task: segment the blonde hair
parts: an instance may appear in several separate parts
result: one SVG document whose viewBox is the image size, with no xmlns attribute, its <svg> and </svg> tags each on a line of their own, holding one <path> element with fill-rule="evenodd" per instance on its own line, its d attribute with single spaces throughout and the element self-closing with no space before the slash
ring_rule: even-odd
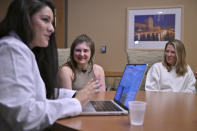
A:
<svg viewBox="0 0 197 131">
<path fill-rule="evenodd" d="M 175 49 L 176 59 L 177 59 L 175 64 L 176 70 L 177 75 L 180 76 L 184 76 L 187 71 L 186 55 L 186 53 L 184 45 L 182 41 L 178 40 L 174 39 L 176 40 L 169 41 L 167 42 L 165 47 L 164 54 L 163 64 L 167 69 L 169 73 L 172 69 L 172 66 L 169 65 L 166 60 L 165 53 L 166 49 L 168 45 L 172 45 Z"/>
</svg>

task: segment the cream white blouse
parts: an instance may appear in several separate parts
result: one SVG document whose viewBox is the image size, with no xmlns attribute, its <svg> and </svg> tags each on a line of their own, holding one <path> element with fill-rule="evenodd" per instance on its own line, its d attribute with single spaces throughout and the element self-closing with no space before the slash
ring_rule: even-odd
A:
<svg viewBox="0 0 197 131">
<path fill-rule="evenodd" d="M 194 93 L 196 92 L 195 88 L 196 80 L 194 75 L 189 65 L 187 66 L 187 70 L 188 70 L 184 76 L 177 76 L 176 72 L 176 68 L 174 66 L 173 68 L 169 73 L 166 68 L 163 66 L 161 62 L 160 63 L 156 63 L 149 69 L 146 80 L 145 89 L 147 91 L 161 91 L 165 92 L 168 91 L 177 92 Z"/>
</svg>

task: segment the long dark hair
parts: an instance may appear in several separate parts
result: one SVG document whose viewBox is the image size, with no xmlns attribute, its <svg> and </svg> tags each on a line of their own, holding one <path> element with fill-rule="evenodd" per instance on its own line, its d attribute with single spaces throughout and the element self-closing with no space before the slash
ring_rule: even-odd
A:
<svg viewBox="0 0 197 131">
<path fill-rule="evenodd" d="M 53 12 L 55 15 L 54 11 L 55 7 L 53 2 L 51 1 L 53 0 L 14 0 L 9 6 L 7 14 L 5 18 L 0 24 L 0 38 L 4 36 L 5 36 L 9 35 L 10 31 L 13 31 L 17 33 L 17 34 L 25 44 L 29 47 L 30 42 L 33 40 L 33 32 L 31 22 L 31 16 L 37 12 L 44 7 L 48 6 Z M 47 98 L 55 98 L 55 94 L 54 87 L 56 87 L 56 74 L 58 69 L 57 52 L 55 38 L 55 33 L 53 33 L 50 37 L 50 39 L 48 47 L 44 48 L 38 47 L 33 49 L 33 51 L 36 57 L 41 76 L 45 83 L 47 91 Z"/>
<path fill-rule="evenodd" d="M 71 46 L 70 55 L 69 59 L 68 60 L 63 66 L 65 65 L 69 66 L 72 70 L 74 74 L 74 81 L 76 78 L 75 72 L 77 68 L 77 64 L 75 60 L 74 59 L 74 50 L 76 46 L 83 43 L 84 42 L 86 42 L 87 46 L 90 48 L 91 52 L 91 54 L 89 62 L 88 62 L 90 66 L 90 73 L 93 69 L 93 58 L 95 51 L 94 41 L 88 36 L 86 34 L 82 34 L 78 36 L 77 36 L 75 40 L 73 42 Z"/>
</svg>

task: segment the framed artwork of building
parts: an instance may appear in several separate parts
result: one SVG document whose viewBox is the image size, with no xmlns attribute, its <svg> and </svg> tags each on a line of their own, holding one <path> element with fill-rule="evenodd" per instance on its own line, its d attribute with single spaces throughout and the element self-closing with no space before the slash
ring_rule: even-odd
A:
<svg viewBox="0 0 197 131">
<path fill-rule="evenodd" d="M 127 11 L 128 18 L 127 19 L 127 48 L 130 49 L 164 49 L 165 45 L 168 40 L 177 39 L 181 40 L 181 31 L 182 25 L 181 27 L 182 21 L 182 13 L 183 7 L 175 7 L 171 8 L 144 8 L 132 9 L 128 8 Z"/>
</svg>

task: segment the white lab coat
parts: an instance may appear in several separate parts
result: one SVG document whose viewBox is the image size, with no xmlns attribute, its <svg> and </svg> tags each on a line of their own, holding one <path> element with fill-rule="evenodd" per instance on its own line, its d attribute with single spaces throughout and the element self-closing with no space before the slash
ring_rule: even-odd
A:
<svg viewBox="0 0 197 131">
<path fill-rule="evenodd" d="M 41 130 L 53 124 L 56 120 L 60 118 L 78 115 L 82 110 L 80 102 L 76 99 L 72 97 L 74 91 L 63 89 L 60 90 L 60 98 L 56 100 L 50 100 L 46 98 L 46 90 L 45 85 L 40 75 L 38 67 L 36 62 L 35 57 L 31 50 L 26 46 L 14 32 L 12 32 L 11 35 L 0 39 L 0 131 L 36 131 Z"/>
</svg>

